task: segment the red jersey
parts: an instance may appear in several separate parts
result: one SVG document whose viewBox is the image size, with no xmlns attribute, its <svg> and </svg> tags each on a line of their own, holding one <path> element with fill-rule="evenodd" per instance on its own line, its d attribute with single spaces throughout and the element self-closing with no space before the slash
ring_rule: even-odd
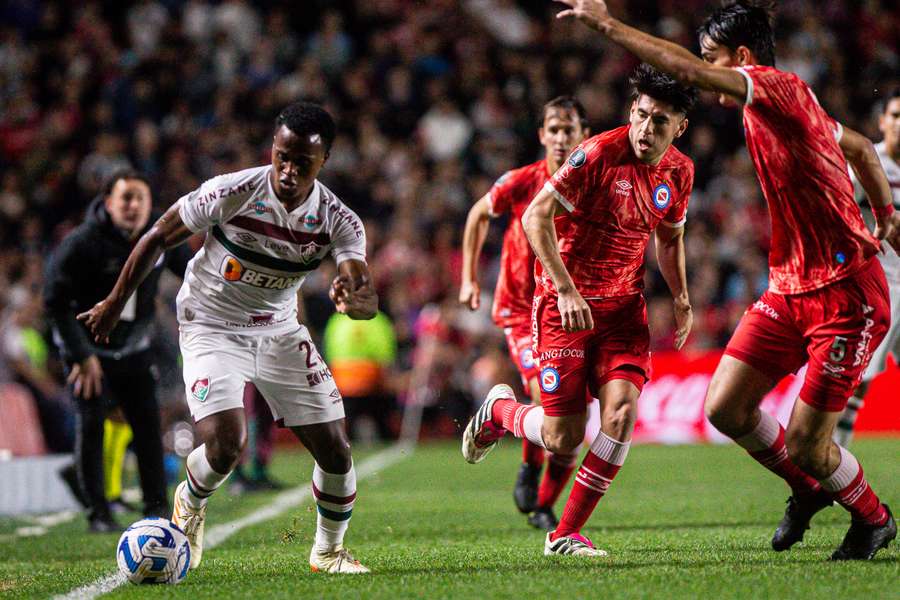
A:
<svg viewBox="0 0 900 600">
<path fill-rule="evenodd" d="M 772 239 L 769 257 L 769 290 L 782 294 L 796 294 L 820 288 L 859 271 L 880 247 L 866 226 L 854 198 L 846 161 L 838 143 L 843 130 L 822 108 L 808 86 L 796 75 L 765 66 L 747 66 L 736 69 L 746 77 L 748 87 L 743 116 L 747 144 L 771 216 Z"/>
<path fill-rule="evenodd" d="M 535 288 L 534 273 L 535 255 L 525 235 L 521 220 L 523 213 L 549 178 L 547 160 L 541 160 L 532 164 L 507 172 L 495 182 L 488 194 L 491 217 L 509 213 L 510 221 L 504 235 L 499 276 L 495 290 L 492 317 L 497 326 L 505 327 L 521 321 L 529 322 L 531 318 L 532 302 Z"/>
<path fill-rule="evenodd" d="M 590 138 L 575 150 L 564 165 L 551 178 L 546 186 L 571 214 L 555 219 L 559 248 L 564 263 L 578 290 L 585 299 L 632 295 L 640 292 L 643 287 L 645 249 L 651 233 L 661 221 L 664 226 L 679 227 L 684 224 L 694 176 L 693 162 L 672 145 L 656 166 L 645 164 L 635 156 L 628 138 L 629 125 Z M 538 260 L 537 273 L 546 292 L 555 294 L 550 276 L 544 273 Z"/>
</svg>

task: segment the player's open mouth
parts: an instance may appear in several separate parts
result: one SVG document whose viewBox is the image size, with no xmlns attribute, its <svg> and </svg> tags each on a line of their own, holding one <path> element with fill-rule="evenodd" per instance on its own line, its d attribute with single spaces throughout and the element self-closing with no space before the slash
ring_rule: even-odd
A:
<svg viewBox="0 0 900 600">
<path fill-rule="evenodd" d="M 638 145 L 640 149 L 645 151 L 651 148 L 651 143 L 645 140 L 638 140 Z"/>
<path fill-rule="evenodd" d="M 280 179 L 279 181 L 282 187 L 283 188 L 287 190 L 292 190 L 296 188 L 297 186 L 296 182 L 295 182 L 291 180 Z"/>
</svg>

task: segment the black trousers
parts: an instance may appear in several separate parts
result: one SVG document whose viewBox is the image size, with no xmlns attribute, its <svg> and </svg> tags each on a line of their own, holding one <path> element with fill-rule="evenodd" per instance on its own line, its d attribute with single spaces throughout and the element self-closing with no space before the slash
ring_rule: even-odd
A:
<svg viewBox="0 0 900 600">
<path fill-rule="evenodd" d="M 103 450 L 104 422 L 109 410 L 118 405 L 133 431 L 133 447 L 136 454 L 146 515 L 167 516 L 168 506 L 163 457 L 160 415 L 156 391 L 156 380 L 151 351 L 146 351 L 117 360 L 100 358 L 104 375 L 101 395 L 88 400 L 76 398 L 77 407 L 75 457 L 79 481 L 89 506 L 89 518 L 108 517 L 110 509 L 105 494 L 105 484 L 103 468 Z"/>
</svg>

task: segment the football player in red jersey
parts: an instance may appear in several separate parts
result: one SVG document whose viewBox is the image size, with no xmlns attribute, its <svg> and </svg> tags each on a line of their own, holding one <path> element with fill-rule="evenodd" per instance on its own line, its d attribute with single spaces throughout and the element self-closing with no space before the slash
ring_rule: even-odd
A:
<svg viewBox="0 0 900 600">
<path fill-rule="evenodd" d="M 881 238 L 900 251 L 900 213 L 894 213 L 889 185 L 870 140 L 842 126 L 825 113 L 811 90 L 796 75 L 775 69 L 774 35 L 768 3 L 730 2 L 713 12 L 698 31 L 703 61 L 679 46 L 629 27 L 610 16 L 603 0 L 561 0 L 570 7 L 558 16 L 577 18 L 647 62 L 689 84 L 719 93 L 720 104 L 742 104 L 746 140 L 772 219 L 769 288 L 744 314 L 709 385 L 705 412 L 712 423 L 749 452 L 759 463 L 786 479 L 792 490 L 787 509 L 771 541 L 774 550 L 786 550 L 801 539 L 813 515 L 836 500 L 852 514 L 851 526 L 831 559 L 869 559 L 896 537 L 897 527 L 888 507 L 872 491 L 855 456 L 832 442 L 833 428 L 890 323 L 890 307 L 885 273 L 875 256 Z M 799 369 L 808 362 L 805 380 L 786 430 L 772 416 L 758 410 L 764 395 L 784 376 Z M 876 223 L 874 234 L 867 230 L 855 201 L 846 163 L 850 163 L 868 196 Z"/>
<path fill-rule="evenodd" d="M 535 257 L 522 228 L 521 217 L 530 202 L 562 164 L 572 151 L 589 133 L 585 110 L 578 100 L 569 96 L 560 96 L 544 104 L 538 138 L 546 152 L 546 157 L 529 165 L 509 171 L 500 177 L 488 192 L 470 208 L 464 232 L 462 278 L 459 301 L 472 310 L 479 308 L 480 296 L 477 269 L 490 218 L 509 214 L 509 220 L 502 247 L 500 272 L 494 295 L 491 319 L 504 331 L 510 356 L 517 368 L 525 391 L 534 405 L 541 404 L 537 362 L 532 355 L 531 315 L 535 287 L 534 276 Z M 546 472 L 538 488 L 538 481 L 545 456 L 545 449 L 523 438 L 523 463 L 520 468 L 513 493 L 516 506 L 523 513 L 529 514 L 528 523 L 551 532 L 558 523 L 552 508 L 569 479 L 577 461 L 578 447 L 571 453 L 550 455 Z"/>
<path fill-rule="evenodd" d="M 637 399 L 650 371 L 649 334 L 645 302 L 642 294 L 645 252 L 651 233 L 655 233 L 658 264 L 675 300 L 676 348 L 682 347 L 693 322 L 686 284 L 683 231 L 694 174 L 693 162 L 670 144 L 687 129 L 687 113 L 695 101 L 698 92 L 643 64 L 631 79 L 634 90 L 628 125 L 592 137 L 582 143 L 536 195 L 523 216 L 524 231 L 539 260 L 535 270 L 539 279 L 532 314 L 534 345 L 538 358 L 542 406 L 519 404 L 507 385 L 495 386 L 463 433 L 463 453 L 468 462 L 480 462 L 507 430 L 555 453 L 570 453 L 583 442 L 586 422 L 586 388 L 601 401 L 601 430 L 584 458 L 557 528 L 546 536 L 544 554 L 606 556 L 579 532 L 626 459 L 636 416 Z"/>
</svg>

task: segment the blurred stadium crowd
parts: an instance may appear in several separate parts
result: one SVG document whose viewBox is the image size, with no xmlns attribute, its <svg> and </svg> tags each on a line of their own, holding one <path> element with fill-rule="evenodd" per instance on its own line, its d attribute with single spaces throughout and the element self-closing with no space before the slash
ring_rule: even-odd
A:
<svg viewBox="0 0 900 600">
<path fill-rule="evenodd" d="M 323 102 L 335 117 L 340 130 L 322 180 L 366 221 L 370 260 L 384 311 L 392 321 L 398 349 L 387 389 L 402 400 L 409 388 L 451 416 L 468 411 L 468 399 L 506 367 L 500 332 L 490 324 L 486 308 L 473 316 L 456 306 L 460 260 L 459 242 L 467 210 L 505 170 L 536 160 L 540 149 L 536 134 L 542 103 L 559 94 L 576 94 L 586 107 L 595 133 L 622 124 L 628 104 L 624 82 L 635 61 L 576 23 L 552 18 L 559 6 L 543 0 L 307 0 L 302 3 L 234 0 L 146 0 L 135 2 L 8 0 L 0 4 L 0 177 L 0 381 L 22 382 L 53 411 L 65 411 L 66 391 L 42 313 L 41 291 L 45 258 L 76 224 L 108 175 L 131 164 L 150 177 L 157 209 L 164 209 L 207 178 L 267 162 L 274 117 L 288 102 L 303 98 Z M 686 234 L 691 295 L 696 315 L 690 348 L 723 346 L 745 307 L 766 288 L 769 218 L 743 143 L 739 112 L 720 108 L 707 96 L 678 145 L 698 167 Z M 792 0 L 780 3 L 777 31 L 778 67 L 800 74 L 835 118 L 877 140 L 874 113 L 879 91 L 897 84 L 900 71 L 900 16 L 889 1 Z M 695 31 L 710 4 L 697 0 L 612 0 L 609 5 L 627 21 L 696 49 Z M 663 280 L 649 268 L 647 290 L 654 350 L 672 347 L 671 302 Z M 322 268 L 303 289 L 309 326 L 320 336 L 332 311 L 326 290 L 334 271 Z M 483 289 L 492 290 L 503 228 L 492 227 L 485 254 Z M 177 406 L 181 383 L 174 358 L 168 371 L 169 404 Z M 172 349 L 174 330 L 170 320 L 160 344 Z M 173 306 L 178 281 L 170 283 L 163 301 Z M 50 431 L 48 444 L 63 443 Z"/>
</svg>

